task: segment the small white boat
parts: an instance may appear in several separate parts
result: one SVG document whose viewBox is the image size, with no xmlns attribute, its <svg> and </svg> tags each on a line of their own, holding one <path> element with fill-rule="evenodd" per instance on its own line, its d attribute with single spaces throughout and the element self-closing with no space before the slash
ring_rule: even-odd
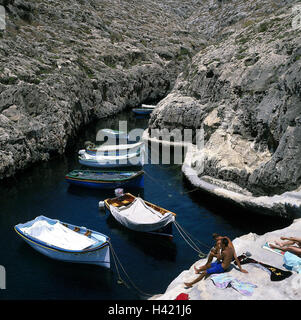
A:
<svg viewBox="0 0 301 320">
<path fill-rule="evenodd" d="M 127 133 L 122 131 L 115 130 L 107 128 L 103 129 L 102 129 L 98 132 L 98 136 L 99 134 L 102 135 L 104 137 L 114 138 L 123 139 L 127 139 L 128 137 Z"/>
<path fill-rule="evenodd" d="M 88 230 L 84 227 L 79 227 L 74 225 L 63 223 L 58 220 L 48 218 L 44 216 L 39 216 L 34 219 L 25 223 L 21 223 L 15 226 L 15 230 L 20 237 L 32 247 L 39 252 L 51 258 L 68 262 L 76 263 L 93 264 L 105 267 L 110 269 L 110 256 L 109 237 L 101 233 L 92 230 Z"/>
<path fill-rule="evenodd" d="M 134 166 L 141 167 L 144 165 L 145 147 L 144 143 L 140 143 L 136 144 L 132 144 L 135 146 L 131 148 L 131 144 L 127 145 L 107 146 L 101 151 L 91 154 L 84 150 L 79 150 L 79 163 L 83 165 L 88 167 L 99 168 L 108 168 L 125 167 Z M 103 150 L 107 150 L 106 152 Z"/>
<path fill-rule="evenodd" d="M 172 224 L 175 220 L 176 214 L 168 210 L 151 203 L 133 195 L 131 193 L 127 193 L 119 197 L 108 199 L 104 201 L 106 207 L 117 221 L 124 226 L 134 231 L 151 233 L 157 235 L 166 236 L 172 238 Z"/>
<path fill-rule="evenodd" d="M 156 107 L 156 105 L 152 105 L 142 104 L 142 106 L 140 107 L 150 109 L 155 109 Z"/>
<path fill-rule="evenodd" d="M 145 146 L 144 142 L 137 142 L 139 143 L 127 144 L 109 145 L 105 144 L 100 146 L 94 147 L 88 147 L 85 149 L 79 150 L 79 155 L 84 154 L 82 153 L 86 152 L 91 155 L 101 155 L 105 156 L 110 155 L 124 155 L 124 154 L 136 152 L 140 150 L 144 150 Z"/>
<path fill-rule="evenodd" d="M 143 156 L 140 152 L 138 153 L 131 153 L 119 156 L 92 156 L 86 153 L 81 154 L 79 157 L 79 162 L 80 164 L 88 167 L 97 168 L 113 168 L 128 167 L 133 166 L 142 167 L 144 164 L 144 160 Z"/>
</svg>

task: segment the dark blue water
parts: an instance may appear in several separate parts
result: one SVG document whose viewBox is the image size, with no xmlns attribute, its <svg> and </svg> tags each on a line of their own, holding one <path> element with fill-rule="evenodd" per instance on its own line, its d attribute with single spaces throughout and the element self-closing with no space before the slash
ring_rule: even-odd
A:
<svg viewBox="0 0 301 320">
<path fill-rule="evenodd" d="M 43 215 L 98 231 L 108 235 L 120 261 L 135 285 L 144 293 L 155 294 L 164 292 L 171 281 L 180 273 L 191 266 L 198 257 L 196 252 L 189 247 L 174 227 L 174 239 L 170 241 L 148 236 L 130 231 L 122 227 L 111 217 L 98 209 L 98 202 L 114 195 L 114 191 L 102 191 L 70 187 L 63 178 L 67 172 L 80 167 L 77 161 L 77 152 L 85 140 L 93 140 L 98 129 L 107 127 L 118 129 L 118 120 L 128 120 L 128 128 L 146 128 L 148 119 L 137 119 L 128 112 L 124 112 L 116 117 L 100 121 L 80 133 L 77 142 L 66 155 L 54 159 L 46 163 L 41 163 L 17 175 L 14 179 L 7 181 L 1 185 L 0 206 L 0 232 L 1 236 L 0 247 L 0 264 L 6 268 L 6 290 L 0 290 L 0 299 L 44 299 L 67 300 L 71 299 L 96 300 L 145 299 L 136 290 L 117 283 L 117 274 L 112 260 L 111 270 L 95 266 L 65 263 L 45 257 L 26 244 L 14 231 L 14 225 L 34 219 L 37 215 Z M 144 190 L 139 189 L 127 190 L 176 213 L 178 223 L 204 245 L 199 244 L 200 249 L 205 253 L 212 244 L 211 233 L 216 232 L 234 238 L 250 232 L 263 233 L 288 226 L 291 222 L 259 216 L 243 211 L 200 192 L 193 192 L 194 188 L 188 184 L 181 172 L 179 165 L 148 165 L 144 167 L 146 173 Z"/>
</svg>

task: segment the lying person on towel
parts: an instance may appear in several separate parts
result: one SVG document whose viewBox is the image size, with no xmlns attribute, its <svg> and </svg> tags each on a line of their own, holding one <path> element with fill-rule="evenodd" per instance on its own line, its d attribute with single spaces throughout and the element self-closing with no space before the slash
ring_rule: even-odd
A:
<svg viewBox="0 0 301 320">
<path fill-rule="evenodd" d="M 281 240 L 289 240 L 285 242 L 280 243 L 282 242 L 275 241 L 275 244 L 277 245 L 271 244 L 269 244 L 270 247 L 274 249 L 278 249 L 283 251 L 292 253 L 298 256 L 299 257 L 301 257 L 301 238 L 289 237 L 280 237 Z"/>
<path fill-rule="evenodd" d="M 209 275 L 211 274 L 222 273 L 226 271 L 229 267 L 234 257 L 234 248 L 230 246 L 229 245 L 229 241 L 225 238 L 224 237 L 221 241 L 221 251 L 216 254 L 217 261 L 212 263 L 208 263 L 203 266 L 202 265 L 199 269 L 194 266 L 195 273 L 201 273 L 196 279 L 191 282 L 184 282 L 185 286 L 188 287 L 193 287 L 191 286 L 204 278 L 204 277 Z"/>
</svg>

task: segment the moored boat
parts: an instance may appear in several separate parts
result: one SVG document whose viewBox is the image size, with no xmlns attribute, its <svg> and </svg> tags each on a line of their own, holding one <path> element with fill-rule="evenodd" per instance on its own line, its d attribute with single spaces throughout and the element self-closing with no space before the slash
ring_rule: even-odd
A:
<svg viewBox="0 0 301 320">
<path fill-rule="evenodd" d="M 86 149 L 79 150 L 79 154 L 83 154 L 85 152 L 89 154 L 90 155 L 100 155 L 104 156 L 113 155 L 119 156 L 117 155 L 124 155 L 128 153 L 133 153 L 145 148 L 145 146 L 144 142 L 137 142 L 139 143 L 125 144 L 111 145 L 105 144 L 100 146 L 90 147 L 91 146 L 86 147 Z"/>
<path fill-rule="evenodd" d="M 176 214 L 168 210 L 144 200 L 129 193 L 127 193 L 119 197 L 109 198 L 104 201 L 106 207 L 111 213 L 114 218 L 121 224 L 127 228 L 134 231 L 151 233 L 157 235 L 166 236 L 172 238 L 172 224 L 175 220 Z"/>
<path fill-rule="evenodd" d="M 51 219 L 44 216 L 38 216 L 33 220 L 19 224 L 14 227 L 18 235 L 27 243 L 37 251 L 51 258 L 68 262 L 76 263 L 93 264 L 105 267 L 110 269 L 110 254 L 109 237 L 101 233 L 86 228 L 64 223 L 56 219 Z"/>
<path fill-rule="evenodd" d="M 91 188 L 108 189 L 113 189 L 121 187 L 144 187 L 144 172 L 142 171 L 135 172 L 135 171 L 130 172 L 128 171 L 105 171 L 83 170 L 74 170 L 68 174 L 64 177 L 69 184 Z"/>
<path fill-rule="evenodd" d="M 127 133 L 123 131 L 115 130 L 107 128 L 106 128 L 98 131 L 98 135 L 102 135 L 104 137 L 120 139 L 127 139 L 128 137 Z"/>
<path fill-rule="evenodd" d="M 99 168 L 114 168 L 131 167 L 129 166 L 136 167 L 142 167 L 144 164 L 144 150 L 137 150 L 139 151 L 124 154 L 120 155 L 97 155 L 91 155 L 84 151 L 79 154 L 79 163 L 83 165 L 88 167 Z"/>
<path fill-rule="evenodd" d="M 154 110 L 151 108 L 133 108 L 132 111 L 133 112 L 136 114 L 141 115 L 148 115 Z"/>
<path fill-rule="evenodd" d="M 151 109 L 155 109 L 156 107 L 156 105 L 152 105 L 142 104 L 141 107 L 144 108 Z"/>
</svg>

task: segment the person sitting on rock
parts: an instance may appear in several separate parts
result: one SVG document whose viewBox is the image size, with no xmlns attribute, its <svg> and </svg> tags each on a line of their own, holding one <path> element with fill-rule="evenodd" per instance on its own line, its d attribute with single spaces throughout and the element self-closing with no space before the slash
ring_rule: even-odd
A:
<svg viewBox="0 0 301 320">
<path fill-rule="evenodd" d="M 189 288 L 190 287 L 194 284 L 201 280 L 205 277 L 211 274 L 220 273 L 222 273 L 226 271 L 229 267 L 234 257 L 234 248 L 230 246 L 229 247 L 229 242 L 224 236 L 221 240 L 220 245 L 221 251 L 216 254 L 217 261 L 212 263 L 206 264 L 197 269 L 194 265 L 194 269 L 196 274 L 201 273 L 196 279 L 191 282 L 184 282 L 185 286 Z"/>
<path fill-rule="evenodd" d="M 221 248 L 220 246 L 221 244 L 221 240 L 224 238 L 228 240 L 228 246 L 232 248 L 233 248 L 234 253 L 233 257 L 236 262 L 237 266 L 239 267 L 240 271 L 244 273 L 248 273 L 248 271 L 242 268 L 239 260 L 237 257 L 237 255 L 233 244 L 229 237 L 225 236 L 222 236 L 216 233 L 214 233 L 212 234 L 213 238 L 216 242 L 215 246 L 212 248 L 209 254 L 206 264 L 208 266 L 210 265 L 214 257 L 217 257 L 217 253 L 220 252 Z"/>
<path fill-rule="evenodd" d="M 269 244 L 270 247 L 274 249 L 278 249 L 283 251 L 292 253 L 300 257 L 301 257 L 301 238 L 291 237 L 280 237 L 281 240 L 289 240 L 285 242 L 280 243 L 282 242 L 275 241 L 275 244 L 277 245 L 271 244 Z"/>
</svg>

